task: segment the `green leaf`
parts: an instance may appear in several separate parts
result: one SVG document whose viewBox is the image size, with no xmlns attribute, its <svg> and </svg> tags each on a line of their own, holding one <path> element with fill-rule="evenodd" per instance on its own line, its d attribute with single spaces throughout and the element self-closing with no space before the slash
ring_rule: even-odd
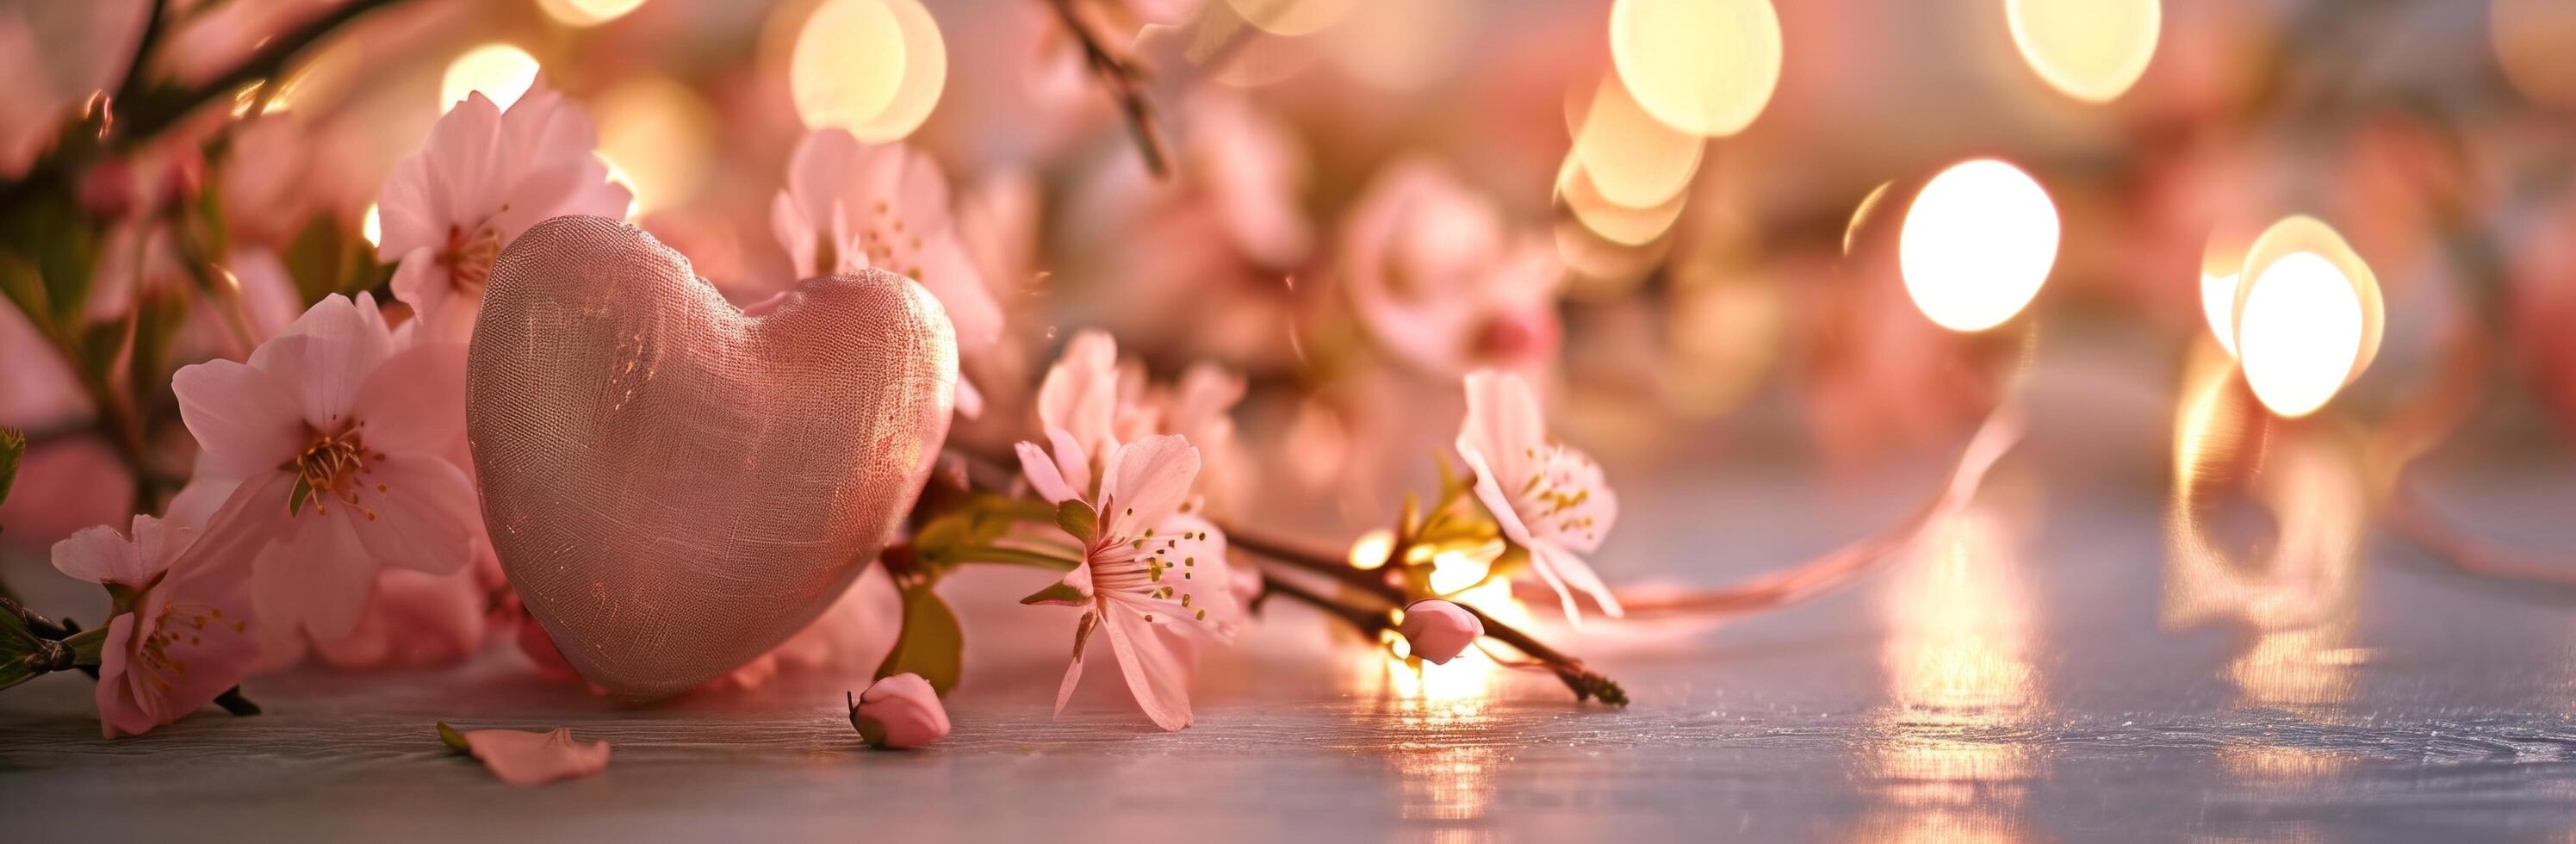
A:
<svg viewBox="0 0 2576 844">
<path fill-rule="evenodd" d="M 1056 523 L 1069 534 L 1085 542 L 1091 541 L 1097 532 L 1098 516 L 1091 506 L 1081 500 L 1069 498 L 1057 506 Z"/>
<path fill-rule="evenodd" d="M 460 732 L 444 721 L 437 721 L 436 726 L 437 735 L 443 743 L 454 751 L 470 753 L 470 746 Z"/>
<path fill-rule="evenodd" d="M 34 271 L 35 283 L 31 291 L 25 279 L 10 279 L 10 297 L 31 314 L 41 313 L 45 318 L 38 324 L 65 325 L 76 323 L 86 303 L 95 272 L 101 235 L 98 225 L 83 214 L 66 191 L 40 192 L 14 208 L 0 209 L 0 242 Z M 41 291 L 41 305 L 28 307 L 36 292 Z"/>
<path fill-rule="evenodd" d="M 1047 587 L 1020 599 L 1020 603 L 1026 605 L 1049 604 L 1079 604 L 1085 601 L 1086 597 L 1069 585 L 1060 581 L 1051 584 Z"/>
<path fill-rule="evenodd" d="M 172 344 L 185 323 L 189 310 L 186 298 L 164 292 L 144 296 L 141 301 L 129 363 L 130 383 L 146 389 L 165 389 L 171 377 L 167 365 Z"/>
<path fill-rule="evenodd" d="M 903 590 L 904 616 L 902 630 L 893 648 L 876 672 L 876 678 L 882 678 L 904 673 L 914 673 L 924 678 L 943 698 L 955 687 L 962 673 L 962 631 L 954 614 L 934 590 L 932 582 L 924 581 Z"/>
<path fill-rule="evenodd" d="M 0 502 L 6 501 L 16 473 L 27 444 L 26 438 L 22 433 L 0 428 Z"/>
<path fill-rule="evenodd" d="M 292 488 L 290 496 L 290 515 L 299 515 L 301 506 L 311 497 L 313 491 L 308 481 L 299 475 Z"/>
<path fill-rule="evenodd" d="M 16 612 L 0 610 L 0 689 L 5 689 L 38 675 L 29 659 L 39 647 L 40 641 L 25 625 Z"/>
<path fill-rule="evenodd" d="M 916 564 L 924 571 L 934 576 L 965 562 L 991 561 L 982 554 L 984 549 L 1007 534 L 1013 526 L 1024 521 L 1053 521 L 1055 508 L 1040 501 L 987 495 L 977 498 L 954 510 L 936 517 L 915 532 L 911 540 Z"/>
</svg>

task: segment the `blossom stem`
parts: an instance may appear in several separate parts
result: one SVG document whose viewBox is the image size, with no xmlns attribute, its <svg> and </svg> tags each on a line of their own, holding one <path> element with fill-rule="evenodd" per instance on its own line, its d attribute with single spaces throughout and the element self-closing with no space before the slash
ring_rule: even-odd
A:
<svg viewBox="0 0 2576 844">
<path fill-rule="evenodd" d="M 41 642 L 53 646 L 40 652 L 29 662 L 36 670 L 30 676 L 73 667 L 95 680 L 100 676 L 96 654 L 97 640 L 105 638 L 98 630 L 84 631 L 78 624 L 68 619 L 58 623 L 44 617 L 12 599 L 0 596 L 0 609 Z M 213 701 L 234 716 L 258 715 L 262 708 L 245 696 L 239 685 L 234 685 Z"/>
<path fill-rule="evenodd" d="M 1466 603 L 1458 603 L 1482 623 L 1486 636 L 1501 642 L 1544 664 L 1574 691 L 1578 700 L 1596 697 L 1609 704 L 1626 705 L 1629 701 L 1624 689 L 1614 681 L 1585 665 L 1580 659 L 1553 648 L 1532 635 L 1511 626 Z M 1366 571 L 1359 570 L 1329 556 L 1299 550 L 1286 542 L 1238 533 L 1226 528 L 1229 544 L 1280 565 L 1327 576 L 1386 601 L 1393 609 L 1406 603 L 1403 591 Z M 1314 603 L 1321 601 L 1332 604 L 1330 608 L 1347 619 L 1366 614 L 1283 582 L 1278 593 Z M 1384 615 L 1376 615 L 1373 622 L 1353 621 L 1367 631 L 1387 627 L 1390 622 Z"/>
<path fill-rule="evenodd" d="M 272 80 L 290 60 L 319 40 L 360 17 L 403 0 L 349 0 L 313 20 L 267 39 L 261 47 L 237 66 L 194 90 L 179 91 L 145 103 L 149 106 L 123 118 L 124 127 L 114 135 L 111 145 L 125 149 L 160 133 L 215 97 L 227 94 L 255 80 Z M 117 96 L 117 100 L 146 100 L 152 87 L 137 74 L 127 76 Z M 147 59 L 138 54 L 137 65 Z"/>
<path fill-rule="evenodd" d="M 1150 172 L 1159 179 L 1170 176 L 1169 156 L 1156 119 L 1152 103 L 1138 84 L 1143 73 L 1131 60 L 1112 50 L 1076 9 L 1072 0 L 1045 0 L 1055 11 L 1068 32 L 1082 47 L 1087 63 L 1123 112 L 1128 127 Z"/>
</svg>

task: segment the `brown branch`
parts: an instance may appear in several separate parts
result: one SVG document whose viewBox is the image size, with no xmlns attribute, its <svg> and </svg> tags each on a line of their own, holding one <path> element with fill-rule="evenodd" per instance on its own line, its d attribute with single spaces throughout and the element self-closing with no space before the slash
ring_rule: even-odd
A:
<svg viewBox="0 0 2576 844">
<path fill-rule="evenodd" d="M 1163 139 L 1152 103 L 1138 82 L 1146 75 L 1123 51 L 1113 50 L 1074 7 L 1075 0 L 1045 0 L 1054 10 L 1067 31 L 1082 47 L 1087 63 L 1106 91 L 1119 106 L 1148 169 L 1158 180 L 1171 175 L 1167 142 Z"/>
</svg>

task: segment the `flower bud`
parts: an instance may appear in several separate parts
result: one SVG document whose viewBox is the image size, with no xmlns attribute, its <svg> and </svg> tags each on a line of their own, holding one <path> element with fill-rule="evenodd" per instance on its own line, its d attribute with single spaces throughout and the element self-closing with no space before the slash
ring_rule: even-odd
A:
<svg viewBox="0 0 2576 844">
<path fill-rule="evenodd" d="M 932 687 L 917 674 L 903 673 L 879 680 L 863 693 L 850 697 L 850 722 L 870 746 L 879 749 L 901 749 L 923 746 L 942 738 L 949 732 L 950 725 L 942 705 Z"/>
<path fill-rule="evenodd" d="M 1399 632 L 1407 639 L 1412 655 L 1436 664 L 1443 664 L 1457 656 L 1485 633 L 1480 619 L 1473 613 L 1450 601 L 1430 599 L 1416 602 L 1405 607 L 1403 620 L 1398 626 Z"/>
</svg>

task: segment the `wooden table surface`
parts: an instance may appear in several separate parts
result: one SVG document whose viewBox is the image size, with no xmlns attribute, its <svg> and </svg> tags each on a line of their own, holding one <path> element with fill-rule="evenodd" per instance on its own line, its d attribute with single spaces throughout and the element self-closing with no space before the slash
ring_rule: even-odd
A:
<svg viewBox="0 0 2576 844">
<path fill-rule="evenodd" d="M 51 676 L 0 696 L 0 814 L 11 841 L 182 839 L 867 838 L 890 840 L 1794 839 L 2555 839 L 2576 828 L 2576 600 L 2451 575 L 2383 536 L 2343 566 L 2338 595 L 2286 596 L 2325 610 L 2287 627 L 2248 599 L 2233 619 L 2169 624 L 2179 575 L 2168 555 L 2163 490 L 2063 476 L 2060 463 L 2023 454 L 1969 516 L 1940 528 L 1904 561 L 1846 590 L 1789 611 L 1722 623 L 1695 620 L 1550 631 L 1623 681 L 1637 702 L 1624 710 L 1576 704 L 1548 678 L 1476 664 L 1412 676 L 1296 608 L 1275 608 L 1245 643 L 1205 667 L 1194 728 L 1163 735 L 1099 682 L 1060 720 L 1048 713 L 1069 630 L 1009 624 L 1017 584 L 955 584 L 970 635 L 970 677 L 952 704 L 955 734 L 927 752 L 867 752 L 843 720 L 841 682 L 815 677 L 750 694 L 706 695 L 625 711 L 529 677 L 508 653 L 445 672 L 264 677 L 250 687 L 269 713 L 245 719 L 209 712 L 138 739 L 101 741 L 83 677 Z M 1600 565 L 1614 580 L 1718 583 L 1822 550 L 1903 508 L 1902 496 L 1855 496 L 1784 478 L 1747 474 L 1632 484 L 1627 515 Z M 431 733 L 434 719 L 484 726 L 563 726 L 616 747 L 606 775 L 539 789 L 512 789 L 444 750 Z M 2434 486 L 2476 526 L 2501 537 L 2565 547 L 2576 488 L 2560 457 L 2522 470 L 2441 472 Z"/>
</svg>

